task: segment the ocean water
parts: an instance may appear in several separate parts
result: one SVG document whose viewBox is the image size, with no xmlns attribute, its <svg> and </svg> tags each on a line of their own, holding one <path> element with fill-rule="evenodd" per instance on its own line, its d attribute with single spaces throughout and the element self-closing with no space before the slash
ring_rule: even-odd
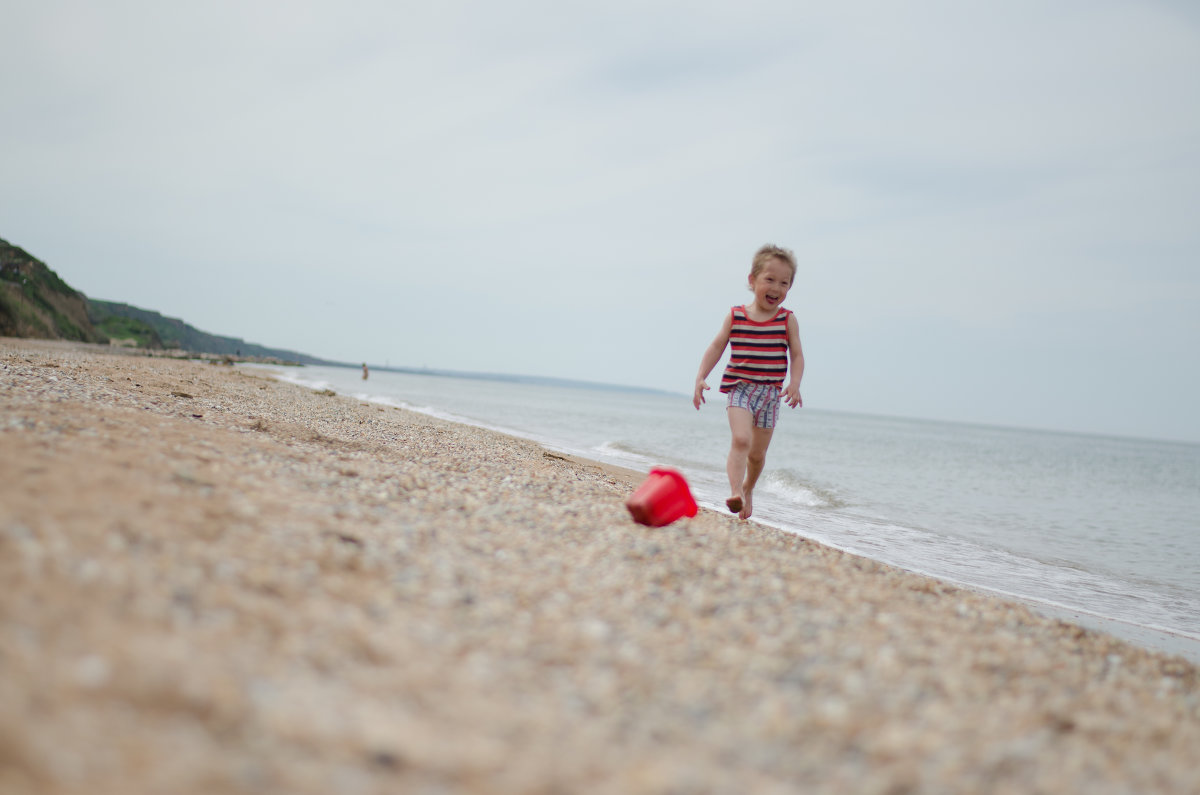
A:
<svg viewBox="0 0 1200 795">
<path fill-rule="evenodd" d="M 967 586 L 1011 596 L 1137 642 L 1200 659 L 1200 445 L 899 419 L 784 406 L 754 498 L 755 520 L 857 554 Z M 499 430 L 533 440 L 551 449 L 643 471 L 660 464 L 681 469 L 701 505 L 723 511 L 728 488 L 723 466 L 730 441 L 723 396 L 716 394 L 697 412 L 689 396 L 549 383 L 529 379 L 501 380 L 375 371 L 363 382 L 360 369 L 306 367 L 275 370 L 284 380 Z"/>
</svg>

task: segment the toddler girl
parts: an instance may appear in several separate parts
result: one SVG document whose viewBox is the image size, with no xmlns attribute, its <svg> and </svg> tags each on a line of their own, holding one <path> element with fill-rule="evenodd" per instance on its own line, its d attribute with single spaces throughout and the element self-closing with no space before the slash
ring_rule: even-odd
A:
<svg viewBox="0 0 1200 795">
<path fill-rule="evenodd" d="M 754 301 L 733 308 L 724 318 L 720 331 L 703 355 L 695 385 L 693 402 L 697 411 L 705 400 L 704 391 L 710 389 L 705 380 L 722 356 L 727 345 L 731 346 L 731 358 L 722 376 L 719 391 L 728 395 L 728 418 L 732 436 L 727 468 L 731 494 L 726 503 L 730 511 L 745 519 L 752 515 L 752 492 L 761 473 L 778 415 L 781 396 L 792 408 L 802 405 L 799 387 L 804 368 L 804 360 L 795 315 L 781 306 L 795 278 L 796 264 L 792 251 L 767 244 L 755 252 L 748 280 Z M 790 364 L 791 375 L 786 388 L 782 386 Z"/>
</svg>

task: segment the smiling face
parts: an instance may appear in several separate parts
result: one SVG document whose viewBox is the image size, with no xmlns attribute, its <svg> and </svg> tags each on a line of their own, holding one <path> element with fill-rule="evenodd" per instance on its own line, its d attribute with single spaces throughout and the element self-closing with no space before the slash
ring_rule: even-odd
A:
<svg viewBox="0 0 1200 795">
<path fill-rule="evenodd" d="M 757 273 L 752 272 L 749 278 L 749 285 L 755 296 L 754 307 L 760 314 L 773 316 L 787 295 L 794 277 L 794 272 L 790 265 L 777 258 L 771 258 L 766 261 Z"/>
</svg>

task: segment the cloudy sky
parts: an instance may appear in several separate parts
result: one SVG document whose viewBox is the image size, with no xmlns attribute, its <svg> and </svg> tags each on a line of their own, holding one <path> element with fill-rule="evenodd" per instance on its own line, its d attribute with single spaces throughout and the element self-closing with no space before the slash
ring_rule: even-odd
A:
<svg viewBox="0 0 1200 795">
<path fill-rule="evenodd" d="M 801 268 L 787 305 L 798 312 L 807 361 L 805 405 L 833 410 L 1200 441 L 1200 100 L 1200 14 L 1188 0 L 701 2 L 255 2 L 161 3 L 40 0 L 6 7 L 0 63 L 0 236 L 27 249 L 88 295 L 157 310 L 209 331 L 340 360 L 553 376 L 654 387 L 689 394 L 698 362 L 729 306 L 746 301 L 745 276 L 753 250 L 768 240 L 795 249 Z"/>
</svg>

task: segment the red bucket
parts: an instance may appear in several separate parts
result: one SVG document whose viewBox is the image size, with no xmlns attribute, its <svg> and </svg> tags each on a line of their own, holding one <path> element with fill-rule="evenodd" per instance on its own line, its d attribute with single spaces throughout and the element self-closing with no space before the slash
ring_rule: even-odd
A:
<svg viewBox="0 0 1200 795">
<path fill-rule="evenodd" d="M 651 469 L 649 476 L 637 490 L 626 499 L 625 505 L 636 522 L 653 527 L 665 526 L 684 516 L 693 517 L 698 513 L 698 507 L 682 474 L 672 469 L 662 468 Z"/>
</svg>

